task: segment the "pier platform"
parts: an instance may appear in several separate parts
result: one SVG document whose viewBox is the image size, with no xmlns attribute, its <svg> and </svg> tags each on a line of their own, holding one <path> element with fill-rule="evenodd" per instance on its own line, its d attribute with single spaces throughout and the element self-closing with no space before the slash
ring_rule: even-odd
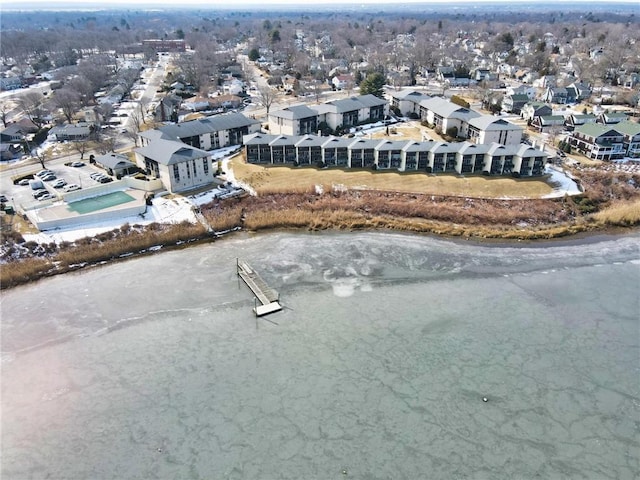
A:
<svg viewBox="0 0 640 480">
<path fill-rule="evenodd" d="M 253 310 L 256 316 L 261 316 L 281 310 L 282 307 L 279 303 L 279 297 L 278 293 L 267 285 L 266 283 L 249 264 L 241 260 L 237 260 L 237 274 L 251 290 L 261 305 L 256 305 Z"/>
</svg>

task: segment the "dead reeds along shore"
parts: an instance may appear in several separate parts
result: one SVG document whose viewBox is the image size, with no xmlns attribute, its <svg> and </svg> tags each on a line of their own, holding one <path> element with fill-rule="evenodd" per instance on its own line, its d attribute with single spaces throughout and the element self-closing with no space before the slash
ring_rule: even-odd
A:
<svg viewBox="0 0 640 480">
<path fill-rule="evenodd" d="M 200 208 L 209 228 L 216 232 L 236 230 L 262 231 L 270 229 L 343 230 L 383 229 L 478 239 L 529 240 L 558 238 L 585 232 L 599 232 L 614 228 L 634 228 L 640 224 L 640 179 L 587 173 L 580 180 L 587 186 L 585 195 L 557 199 L 517 200 L 488 199 L 373 190 L 349 190 L 327 186 L 264 190 L 257 196 L 215 201 Z M 212 237 L 209 230 L 202 225 L 185 222 L 171 225 L 152 224 L 144 227 L 125 225 L 118 229 L 71 243 L 41 245 L 21 240 L 19 233 L 3 237 L 4 250 L 0 272 L 0 288 L 7 288 L 43 277 L 150 252 L 156 248 L 178 246 Z"/>
</svg>

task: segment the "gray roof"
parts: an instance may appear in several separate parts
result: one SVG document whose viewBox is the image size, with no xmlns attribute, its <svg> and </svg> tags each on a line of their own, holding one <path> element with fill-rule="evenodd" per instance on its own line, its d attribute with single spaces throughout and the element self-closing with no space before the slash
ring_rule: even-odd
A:
<svg viewBox="0 0 640 480">
<path fill-rule="evenodd" d="M 248 118 L 242 114 L 238 113 L 228 113 L 170 125 L 163 126 L 157 129 L 163 133 L 162 138 L 169 139 L 176 139 L 202 135 L 203 134 L 243 127 L 247 127 L 254 124 L 259 124 L 259 121 Z"/>
<path fill-rule="evenodd" d="M 158 139 L 147 146 L 135 149 L 134 151 L 152 160 L 164 165 L 171 165 L 184 162 L 189 160 L 202 158 L 210 156 L 210 153 L 190 146 L 178 141 L 162 139 Z"/>
<path fill-rule="evenodd" d="M 349 146 L 352 142 L 352 138 L 334 137 L 333 136 L 327 138 L 322 144 L 322 148 L 344 148 Z"/>
<path fill-rule="evenodd" d="M 498 143 L 492 142 L 489 146 L 487 153 L 493 156 L 515 155 L 520 147 L 520 145 L 502 145 Z"/>
<path fill-rule="evenodd" d="M 411 152 L 415 151 L 419 152 L 423 151 L 427 151 L 434 147 L 438 143 L 432 140 L 420 142 L 414 141 L 410 141 L 402 148 L 406 152 Z"/>
<path fill-rule="evenodd" d="M 468 142 L 463 142 L 463 146 L 457 150 L 462 154 L 485 154 L 490 150 L 491 146 L 490 144 L 475 144 Z"/>
<path fill-rule="evenodd" d="M 324 113 L 328 112 L 341 113 L 358 110 L 375 106 L 385 105 L 387 104 L 386 100 L 377 97 L 369 94 L 364 96 L 354 97 L 331 101 L 317 107 L 315 107 L 319 112 Z"/>
<path fill-rule="evenodd" d="M 482 115 L 482 116 L 470 119 L 468 123 L 472 126 L 484 131 L 493 131 L 498 130 L 502 131 L 507 130 L 523 130 L 523 128 L 498 117 L 487 115 Z"/>
<path fill-rule="evenodd" d="M 540 150 L 536 149 L 531 146 L 527 144 L 520 144 L 516 153 L 517 156 L 521 157 L 544 156 L 548 156 L 546 153 Z"/>
<path fill-rule="evenodd" d="M 321 146 L 326 142 L 326 137 L 319 136 L 315 135 L 305 135 L 301 137 L 298 137 L 299 139 L 295 144 L 296 147 L 308 147 Z"/>
<path fill-rule="evenodd" d="M 96 158 L 96 162 L 102 165 L 107 168 L 122 168 L 126 167 L 135 166 L 131 161 L 129 161 L 128 157 L 124 155 L 115 153 L 111 153 L 103 155 Z"/>
<path fill-rule="evenodd" d="M 318 115 L 317 111 L 305 105 L 300 105 L 296 106 L 292 106 L 279 110 L 270 113 L 269 115 L 277 118 L 281 118 L 293 120 L 314 117 Z"/>
<path fill-rule="evenodd" d="M 381 140 L 379 139 L 358 138 L 353 140 L 349 147 L 352 149 L 374 149 L 379 144 Z"/>
<path fill-rule="evenodd" d="M 459 148 L 460 148 L 460 144 L 458 143 L 445 143 L 437 142 L 437 145 L 433 146 L 431 150 L 435 153 L 446 153 L 450 152 L 457 153 Z"/>
<path fill-rule="evenodd" d="M 433 97 L 420 102 L 420 106 L 432 111 L 436 114 L 444 118 L 453 118 L 467 120 L 480 116 L 482 114 L 453 103 L 447 99 L 439 97 Z"/>
<path fill-rule="evenodd" d="M 380 151 L 395 150 L 402 150 L 406 146 L 407 142 L 406 140 L 402 141 L 383 140 L 377 145 L 376 150 Z"/>
<path fill-rule="evenodd" d="M 401 100 L 411 100 L 417 103 L 425 99 L 430 98 L 430 95 L 420 92 L 413 90 L 401 90 L 403 91 L 394 92 L 390 93 L 391 97 Z"/>
<path fill-rule="evenodd" d="M 243 145 L 251 145 L 256 144 L 261 145 L 267 143 L 269 143 L 278 137 L 278 135 L 272 134 L 265 134 L 259 132 L 243 136 Z"/>
<path fill-rule="evenodd" d="M 299 138 L 298 136 L 277 135 L 274 139 L 269 142 L 269 145 L 274 146 L 282 145 L 283 146 L 291 145 L 292 146 L 296 143 Z"/>
</svg>

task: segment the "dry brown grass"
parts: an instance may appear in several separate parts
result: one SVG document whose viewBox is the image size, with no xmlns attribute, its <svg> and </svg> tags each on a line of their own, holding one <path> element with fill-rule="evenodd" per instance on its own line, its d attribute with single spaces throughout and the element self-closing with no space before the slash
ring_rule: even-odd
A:
<svg viewBox="0 0 640 480">
<path fill-rule="evenodd" d="M 0 266 L 0 288 L 7 288 L 26 283 L 40 278 L 54 266 L 49 259 L 35 258 L 28 258 L 15 262 L 6 263 Z"/>
<path fill-rule="evenodd" d="M 274 191 L 281 192 L 296 190 L 311 190 L 317 185 L 341 185 L 350 189 L 359 189 L 440 195 L 462 196 L 480 198 L 539 198 L 551 192 L 553 188 L 546 183 L 543 178 L 528 179 L 476 176 L 464 177 L 451 174 L 431 175 L 419 172 L 405 172 L 341 169 L 337 168 L 319 169 L 314 167 L 264 166 L 248 164 L 239 156 L 232 161 L 231 167 L 237 179 L 251 186 L 259 195 Z"/>
<path fill-rule="evenodd" d="M 640 200 L 633 201 L 618 202 L 600 211 L 593 215 L 594 220 L 608 226 L 633 226 L 640 225 Z"/>
</svg>

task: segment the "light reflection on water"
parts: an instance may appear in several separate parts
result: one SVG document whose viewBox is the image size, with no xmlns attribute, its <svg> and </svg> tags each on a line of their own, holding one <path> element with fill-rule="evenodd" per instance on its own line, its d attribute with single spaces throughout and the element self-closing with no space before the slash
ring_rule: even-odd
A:
<svg viewBox="0 0 640 480">
<path fill-rule="evenodd" d="M 640 473 L 638 454 L 639 394 L 638 379 L 638 238 L 624 237 L 579 245 L 550 244 L 543 248 L 497 248 L 404 235 L 367 233 L 363 234 L 280 234 L 236 239 L 136 260 L 57 278 L 3 293 L 2 316 L 2 369 L 2 478 L 345 478 L 414 478 L 603 478 L 635 478 Z M 235 257 L 246 258 L 279 293 L 286 308 L 265 321 L 252 317 L 253 298 L 235 274 Z"/>
</svg>

